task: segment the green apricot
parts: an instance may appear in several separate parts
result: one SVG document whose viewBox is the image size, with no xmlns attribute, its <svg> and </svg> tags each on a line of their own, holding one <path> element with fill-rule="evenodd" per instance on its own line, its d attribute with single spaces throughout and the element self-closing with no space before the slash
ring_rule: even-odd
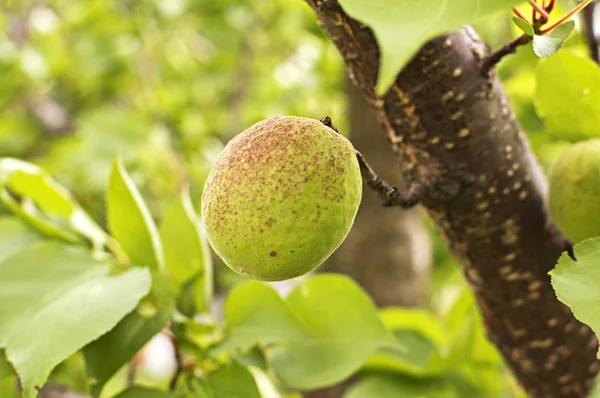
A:
<svg viewBox="0 0 600 398">
<path fill-rule="evenodd" d="M 354 221 L 362 196 L 362 182 L 360 169 L 353 146 L 347 139 L 319 121 L 307 118 L 278 116 L 258 122 L 231 140 L 215 162 L 204 187 L 202 207 L 203 218 L 208 239 L 212 247 L 230 268 L 239 273 L 258 280 L 271 281 L 285 280 L 305 274 L 320 265 L 336 250 L 346 237 Z"/>
<path fill-rule="evenodd" d="M 549 170 L 549 211 L 555 223 L 561 232 L 570 240 L 575 243 L 591 237 L 600 236 L 600 139 L 578 142 L 565 150 Z"/>
</svg>

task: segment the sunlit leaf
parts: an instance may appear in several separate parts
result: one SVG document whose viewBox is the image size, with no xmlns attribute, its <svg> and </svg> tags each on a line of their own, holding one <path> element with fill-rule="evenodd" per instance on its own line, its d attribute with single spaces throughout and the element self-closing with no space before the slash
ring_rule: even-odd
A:
<svg viewBox="0 0 600 398">
<path fill-rule="evenodd" d="M 340 0 L 343 9 L 352 17 L 368 25 L 374 32 L 381 50 L 381 55 L 379 75 L 377 83 L 377 94 L 382 95 L 389 89 L 398 73 L 410 60 L 426 41 L 438 35 L 471 23 L 485 16 L 500 10 L 510 10 L 511 6 L 517 4 L 519 0 L 433 0 L 425 1 L 403 0 L 381 0 L 376 2 L 368 0 Z"/>
<path fill-rule="evenodd" d="M 535 35 L 533 39 L 533 49 L 536 55 L 541 58 L 551 56 L 560 50 L 575 28 L 575 23 L 573 20 L 569 20 L 545 35 Z"/>
<path fill-rule="evenodd" d="M 129 388 L 122 392 L 118 394 L 115 398 L 174 398 L 173 395 L 168 392 L 139 386 L 135 386 Z"/>
<path fill-rule="evenodd" d="M 221 349 L 250 346 L 257 341 L 268 345 L 267 358 L 278 377 L 288 386 L 304 389 L 313 389 L 339 382 L 357 370 L 375 350 L 383 345 L 399 346 L 389 331 L 385 329 L 370 298 L 349 278 L 339 275 L 321 274 L 296 287 L 284 302 L 273 289 L 259 282 L 251 281 L 236 287 L 226 302 L 225 314 L 228 328 L 226 337 Z M 352 311 L 340 311 L 340 308 L 352 308 Z"/>
<path fill-rule="evenodd" d="M 79 205 L 65 188 L 53 179 L 46 171 L 35 165 L 21 160 L 10 158 L 0 158 L 0 198 L 5 205 L 22 218 L 44 234 L 72 242 L 77 242 L 78 238 L 72 233 L 77 233 L 87 238 L 97 247 L 104 245 L 108 236 Z M 21 199 L 20 205 L 11 195 L 18 195 Z"/>
<path fill-rule="evenodd" d="M 536 72 L 536 89 L 535 98 L 536 112 L 544 119 L 545 130 L 569 141 L 575 141 L 600 136 L 598 126 L 600 126 L 600 67 L 590 59 L 562 51 L 555 55 L 541 61 Z"/>
<path fill-rule="evenodd" d="M 29 229 L 18 219 L 10 217 L 0 217 L 0 262 L 9 257 L 13 254 L 33 244 L 42 240 L 42 237 Z"/>
<path fill-rule="evenodd" d="M 447 331 L 441 321 L 432 314 L 424 310 L 403 308 L 386 308 L 381 311 L 381 316 L 385 325 L 393 332 L 394 336 L 403 349 L 396 349 L 392 347 L 383 347 L 377 350 L 369 359 L 365 365 L 365 369 L 393 372 L 423 377 L 441 374 L 445 369 L 440 350 L 448 340 Z"/>
<path fill-rule="evenodd" d="M 261 368 L 254 366 L 249 366 L 248 369 L 252 375 L 254 379 L 260 394 L 261 398 L 282 398 L 280 393 L 278 392 L 270 378 L 267 375 Z"/>
<path fill-rule="evenodd" d="M 208 383 L 214 397 L 225 398 L 273 398 L 271 397 L 263 397 L 258 389 L 256 382 L 253 375 L 247 368 L 236 361 L 232 362 L 221 367 L 216 371 L 208 376 Z"/>
<path fill-rule="evenodd" d="M 421 398 L 430 398 L 434 397 L 455 398 L 459 397 L 451 387 L 441 379 L 418 380 L 403 376 L 395 375 L 375 374 L 362 378 L 344 393 L 343 398 L 396 398 L 400 397 Z"/>
<path fill-rule="evenodd" d="M 120 244 L 133 263 L 161 269 L 164 265 L 163 252 L 158 230 L 144 201 L 124 167 L 121 159 L 117 156 L 114 161 L 107 192 L 107 218 L 110 231 Z"/>
<path fill-rule="evenodd" d="M 55 366 L 70 355 L 115 326 L 119 320 L 132 310 L 150 288 L 150 277 L 148 271 L 142 268 L 134 268 L 120 274 L 112 272 L 111 267 L 93 260 L 89 252 L 78 248 L 63 246 L 54 242 L 42 242 L 17 253 L 0 263 L 0 346 L 5 348 L 7 356 L 19 374 L 27 396 L 33 396 L 34 386 L 41 386 Z"/>
<path fill-rule="evenodd" d="M 185 190 L 180 197 L 166 212 L 160 226 L 160 234 L 164 250 L 166 267 L 169 273 L 180 287 L 185 287 L 184 295 L 189 293 L 190 297 L 188 307 L 195 307 L 190 311 L 183 311 L 189 316 L 193 316 L 198 312 L 205 312 L 209 310 L 212 293 L 212 260 L 205 236 L 200 226 L 200 222 L 194 211 L 189 195 L 189 191 Z"/>
<path fill-rule="evenodd" d="M 566 252 L 561 255 L 556 266 L 550 273 L 553 287 L 559 300 L 570 307 L 575 317 L 582 322 L 590 326 L 599 337 L 600 335 L 600 281 L 598 277 L 600 257 L 600 237 L 585 240 L 575 245 L 574 250 L 577 261 L 573 261 Z"/>
</svg>

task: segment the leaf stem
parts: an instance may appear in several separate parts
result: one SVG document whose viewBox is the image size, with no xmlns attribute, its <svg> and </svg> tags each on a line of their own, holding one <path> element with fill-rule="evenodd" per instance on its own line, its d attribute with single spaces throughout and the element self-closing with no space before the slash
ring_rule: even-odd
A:
<svg viewBox="0 0 600 398">
<path fill-rule="evenodd" d="M 529 3 L 533 8 L 533 23 L 538 22 L 543 25 L 543 24 L 547 23 L 549 18 L 548 14 L 544 8 L 539 5 L 538 5 L 536 1 L 530 0 Z M 542 18 L 538 19 L 537 17 L 538 12 Z"/>
<path fill-rule="evenodd" d="M 529 24 L 529 22 L 517 9 L 513 7 L 512 10 L 515 15 L 520 18 L 528 22 Z"/>
<path fill-rule="evenodd" d="M 575 14 L 584 8 L 594 0 L 585 0 L 580 3 L 568 12 L 562 17 L 557 21 L 547 28 L 539 31 L 538 34 L 540 35 L 544 35 L 550 32 L 572 17 Z"/>
</svg>

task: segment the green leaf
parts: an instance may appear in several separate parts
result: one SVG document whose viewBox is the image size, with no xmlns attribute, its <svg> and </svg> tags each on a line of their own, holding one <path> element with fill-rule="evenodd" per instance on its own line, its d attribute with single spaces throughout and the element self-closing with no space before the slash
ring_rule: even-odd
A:
<svg viewBox="0 0 600 398">
<path fill-rule="evenodd" d="M 383 345 L 398 346 L 391 333 L 385 329 L 370 298 L 357 284 L 345 276 L 321 274 L 296 287 L 284 302 L 273 289 L 259 282 L 251 281 L 235 288 L 228 298 L 224 309 L 229 331 L 220 350 L 251 346 L 256 340 L 268 345 L 267 358 L 278 377 L 288 386 L 303 389 L 313 389 L 339 382 L 360 368 L 368 357 L 378 348 Z M 352 312 L 343 309 L 352 307 Z"/>
<path fill-rule="evenodd" d="M 375 35 L 381 51 L 380 69 L 377 84 L 377 95 L 383 95 L 389 89 L 398 73 L 410 60 L 426 41 L 436 36 L 474 22 L 479 19 L 500 10 L 510 10 L 511 6 L 517 4 L 519 0 L 433 0 L 425 1 L 403 0 L 382 0 L 375 2 L 368 0 L 340 0 L 341 5 L 348 15 L 370 26 Z"/>
<path fill-rule="evenodd" d="M 261 368 L 254 366 L 249 366 L 248 369 L 252 375 L 254 379 L 260 394 L 261 398 L 282 398 L 280 393 L 278 392 L 270 378 L 267 375 Z"/>
<path fill-rule="evenodd" d="M 21 394 L 18 389 L 18 385 L 16 377 L 10 376 L 12 377 L 4 377 L 0 376 L 0 397 L 5 398 L 21 398 Z"/>
<path fill-rule="evenodd" d="M 173 398 L 172 394 L 168 392 L 149 388 L 138 386 L 133 386 L 118 394 L 115 398 Z"/>
<path fill-rule="evenodd" d="M 210 374 L 208 378 L 208 384 L 215 398 L 272 398 L 270 397 L 263 397 L 258 389 L 255 379 L 251 372 L 237 361 L 234 361 L 221 367 L 215 372 Z"/>
<path fill-rule="evenodd" d="M 574 250 L 577 261 L 573 261 L 566 253 L 562 254 L 555 268 L 550 272 L 552 284 L 557 296 L 560 301 L 570 307 L 575 317 L 592 328 L 599 337 L 600 335 L 600 283 L 598 276 L 598 265 L 600 261 L 600 237 L 585 240 L 575 245 Z"/>
<path fill-rule="evenodd" d="M 70 242 L 77 242 L 78 238 L 71 234 L 75 232 L 87 238 L 97 247 L 103 246 L 109 237 L 78 204 L 67 190 L 42 169 L 34 164 L 11 158 L 0 158 L 0 198 L 11 210 L 42 232 L 50 236 L 57 237 Z M 9 194 L 7 190 L 22 198 L 21 205 Z"/>
<path fill-rule="evenodd" d="M 587 58 L 562 51 L 554 56 L 541 61 L 536 72 L 536 83 L 535 104 L 537 113 L 544 119 L 546 130 L 555 134 L 566 140 L 575 141 L 598 137 L 600 122 L 600 69 L 597 64 Z"/>
<path fill-rule="evenodd" d="M 569 20 L 545 35 L 535 35 L 533 39 L 533 48 L 534 52 L 538 57 L 542 58 L 550 56 L 558 52 L 575 28 L 575 23 L 573 20 Z"/>
<path fill-rule="evenodd" d="M 28 229 L 22 222 L 15 218 L 9 217 L 0 217 L 0 262 L 9 257 L 13 254 L 33 244 L 42 240 L 41 236 Z"/>
<path fill-rule="evenodd" d="M 162 269 L 164 264 L 163 252 L 157 228 L 144 201 L 124 167 L 121 159 L 117 156 L 114 161 L 109 181 L 107 196 L 107 220 L 110 231 L 120 244 L 133 263 Z"/>
<path fill-rule="evenodd" d="M 88 375 L 94 380 L 90 390 L 94 396 L 98 396 L 106 382 L 124 365 L 132 359 L 135 355 L 148 341 L 165 327 L 171 313 L 170 309 L 162 309 L 151 318 L 144 317 L 137 311 L 132 312 L 120 321 L 117 326 L 85 347 L 83 351 L 85 356 Z"/>
<path fill-rule="evenodd" d="M 301 324 L 288 309 L 284 302 L 273 288 L 261 282 L 251 280 L 238 285 L 231 291 L 225 303 L 224 315 L 227 323 L 227 333 L 223 343 L 214 349 L 217 353 L 250 347 L 259 341 L 263 344 L 301 340 L 308 337 Z"/>
<path fill-rule="evenodd" d="M 16 374 L 12 365 L 8 360 L 6 357 L 6 354 L 4 349 L 0 349 L 0 378 L 12 375 Z"/>
<path fill-rule="evenodd" d="M 114 327 L 121 318 L 131 311 L 150 288 L 150 275 L 146 269 L 134 268 L 119 274 L 113 272 L 110 267 L 93 259 L 88 251 L 78 248 L 63 246 L 55 242 L 41 242 L 17 253 L 0 263 L 0 346 L 5 347 L 7 356 L 20 376 L 26 396 L 33 396 L 34 386 L 41 386 L 55 366 L 70 355 Z"/>
<path fill-rule="evenodd" d="M 535 35 L 533 27 L 531 24 L 523 19 L 513 15 L 512 19 L 516 26 L 527 35 L 531 37 Z"/>
<path fill-rule="evenodd" d="M 396 398 L 400 397 L 421 398 L 443 397 L 448 398 L 457 397 L 456 393 L 442 379 L 419 380 L 397 375 L 374 374 L 362 378 L 344 393 L 343 398 Z"/>
<path fill-rule="evenodd" d="M 167 210 L 160 227 L 160 235 L 164 250 L 166 268 L 179 287 L 185 287 L 184 298 L 188 292 L 191 297 L 186 301 L 188 310 L 182 309 L 185 315 L 192 317 L 198 312 L 207 312 L 209 309 L 213 290 L 212 263 L 210 251 L 204 233 L 201 229 L 199 220 L 194 211 L 187 188 L 175 203 Z"/>
<path fill-rule="evenodd" d="M 447 341 L 446 331 L 442 323 L 429 312 L 418 309 L 396 308 L 386 308 L 381 311 L 381 316 L 388 329 L 392 330 L 395 338 L 405 348 L 401 350 L 390 347 L 383 347 L 370 357 L 363 368 L 370 370 L 391 371 L 404 374 L 422 377 L 426 376 L 439 375 L 445 370 L 440 351 L 442 347 Z"/>
</svg>

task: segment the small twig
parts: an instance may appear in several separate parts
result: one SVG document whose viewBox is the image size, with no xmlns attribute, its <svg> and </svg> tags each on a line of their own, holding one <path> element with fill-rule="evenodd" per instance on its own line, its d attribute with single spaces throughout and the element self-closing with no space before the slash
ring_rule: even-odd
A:
<svg viewBox="0 0 600 398">
<path fill-rule="evenodd" d="M 550 0 L 548 5 L 545 8 L 546 12 L 550 13 L 554 8 L 555 4 L 555 0 Z"/>
<path fill-rule="evenodd" d="M 360 152 L 355 151 L 361 172 L 362 178 L 365 183 L 380 196 L 383 201 L 383 206 L 388 207 L 395 207 L 410 208 L 418 204 L 427 192 L 426 186 L 420 183 L 416 183 L 410 186 L 409 190 L 405 192 L 400 192 L 398 188 L 392 185 L 380 178 L 366 161 Z M 326 116 L 320 120 L 321 123 L 339 133 L 339 130 L 334 126 L 330 117 Z"/>
<path fill-rule="evenodd" d="M 562 17 L 546 29 L 540 30 L 537 34 L 544 35 L 550 32 L 572 17 L 572 16 L 592 2 L 592 0 L 585 0 L 580 3 L 568 12 Z"/>
<path fill-rule="evenodd" d="M 410 186 L 408 191 L 404 192 L 400 192 L 398 188 L 388 183 L 384 180 L 380 178 L 368 164 L 360 152 L 356 151 L 357 158 L 359 163 L 363 180 L 371 189 L 378 193 L 383 201 L 383 206 L 388 207 L 395 207 L 410 208 L 419 203 L 426 193 L 426 186 L 420 183 L 416 183 Z"/>
<path fill-rule="evenodd" d="M 529 22 L 517 9 L 513 7 L 512 10 L 515 15 L 520 18 L 524 20 Z"/>
<path fill-rule="evenodd" d="M 534 23 L 538 22 L 542 25 L 548 22 L 548 14 L 545 10 L 544 8 L 539 5 L 538 5 L 536 1 L 530 0 L 529 3 L 532 6 L 533 10 L 533 21 Z M 539 13 L 541 18 L 537 19 L 537 13 L 538 15 Z"/>
<path fill-rule="evenodd" d="M 490 70 L 504 57 L 509 54 L 515 53 L 518 47 L 525 44 L 529 43 L 533 38 L 529 36 L 524 34 L 519 37 L 513 41 L 506 44 L 498 50 L 487 55 L 483 60 L 481 66 L 481 71 L 484 76 L 488 75 Z"/>
</svg>

